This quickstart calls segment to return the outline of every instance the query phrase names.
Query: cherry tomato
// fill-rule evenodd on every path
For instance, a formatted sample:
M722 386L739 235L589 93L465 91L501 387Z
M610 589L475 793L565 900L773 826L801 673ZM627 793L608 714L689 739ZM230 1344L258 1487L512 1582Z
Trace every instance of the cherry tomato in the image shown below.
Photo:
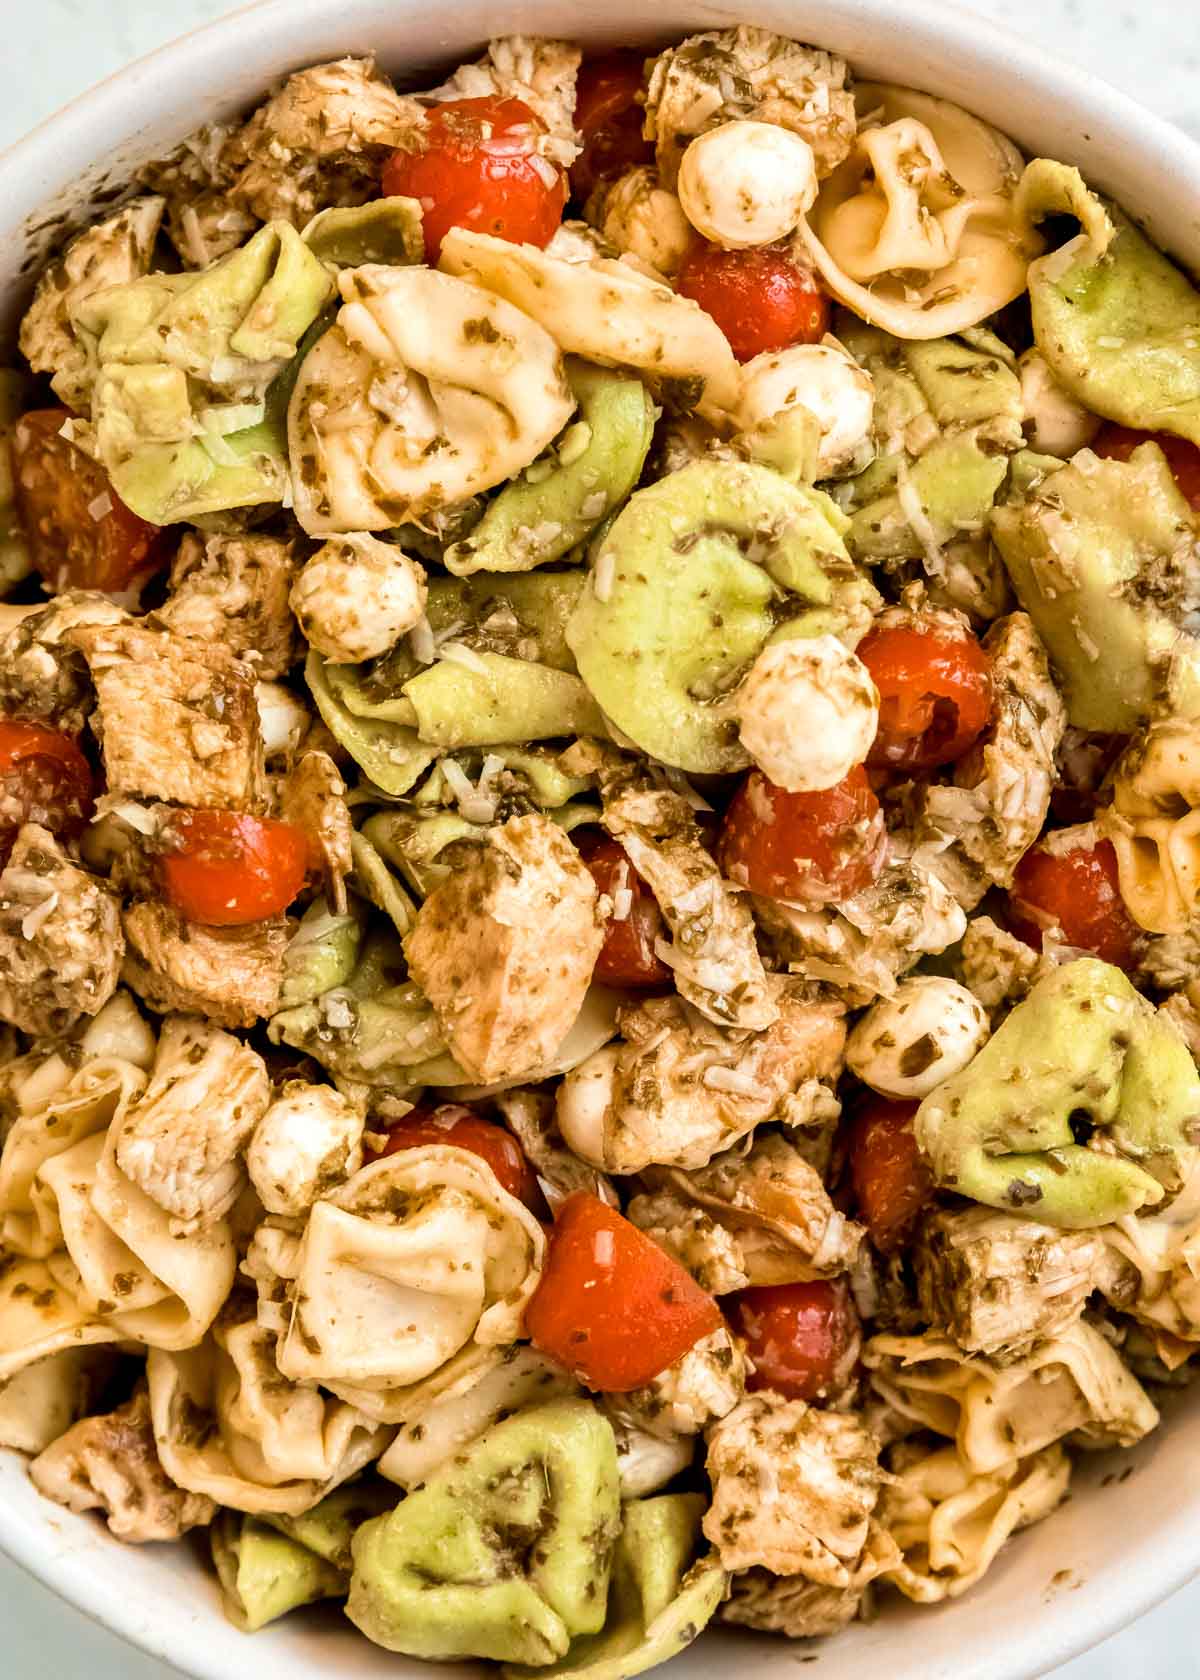
M1009 930L1035 949L1042 950L1044 926L1057 924L1065 942L1126 970L1134 966L1144 936L1128 911L1120 892L1116 851L1109 840L1062 849L1043 840L1025 853L1015 872L1006 919Z
M728 251L699 240L682 262L676 289L699 304L717 322L739 361L745 362L764 352L781 350L791 345L818 343L830 329L831 302L814 273L800 264L780 245Z
M454 227L467 228L518 243L546 246L560 223L567 197L564 173L539 155L536 142L545 129L531 109L519 99L495 95L444 102L432 108L411 149L395 150L383 167L382 184L384 195L416 197L422 205L426 260L436 264L444 236Z
M859 1109L848 1129L848 1168L857 1214L866 1225L874 1245L886 1254L904 1243L920 1210L932 1192L932 1178L918 1150L912 1123L919 1103L873 1097Z
M102 467L59 433L71 416L65 408L29 412L17 422L12 443L17 510L30 547L34 566L53 594L72 587L119 594L162 562L161 528L145 521L129 510L115 493Z
M93 808L93 779L91 767L73 737L36 722L4 718L0 720L0 867L7 859L20 827L31 822L49 829L58 839L71 839L82 833Z
M968 632L939 624L914 622L883 625L868 632L856 649L880 693L879 727L867 764L912 773L929 771L961 759L987 726L992 709L992 687L988 657L976 638Z
M726 878L764 896L816 905L840 901L870 885L882 867L886 845L886 831L881 807L862 767L857 765L841 783L820 792L789 792L774 785L758 770L751 771L730 802L718 844L718 859Z
M716 1303L678 1263L618 1212L585 1191L570 1196L558 1209L543 1275L525 1313L525 1329L534 1344L575 1374L588 1387L601 1392L626 1393L649 1382L724 1323Z
M639 989L664 987L672 983L672 971L656 954L655 941L668 935L656 900L618 842L608 837L589 834L580 838L580 851L600 893L616 900L624 890L631 894L627 912L622 918L611 914L606 925L605 940L594 969L594 978L609 985Z
M304 884L308 862L308 842L301 829L278 820L225 810L184 810L173 815L165 832L161 869L164 891L173 906L185 919L210 926L244 926L273 916L290 906Z
M755 1369L746 1379L749 1390L769 1389L787 1398L809 1401L828 1399L845 1387L857 1361L861 1340L859 1319L846 1283L842 1279L747 1288L726 1303L733 1329L746 1341L746 1351Z
M1127 461L1135 449L1143 443L1153 442L1161 449L1181 493L1194 511L1200 512L1200 449L1194 443L1168 433L1137 430L1106 422L1091 445L1095 453L1104 458Z
M635 51L620 51L584 62L579 72L576 87L575 125L583 139L583 149L570 170L573 195L582 203L601 180L613 179L636 166L653 162L654 144L643 137L645 73L645 56Z
M469 1151L485 1161L502 1187L540 1216L547 1213L546 1205L534 1171L515 1137L499 1125L484 1120L470 1109L460 1104L447 1103L431 1107L420 1104L389 1130L386 1144L376 1152L369 1152L369 1159L381 1159L411 1148L433 1145L448 1145Z

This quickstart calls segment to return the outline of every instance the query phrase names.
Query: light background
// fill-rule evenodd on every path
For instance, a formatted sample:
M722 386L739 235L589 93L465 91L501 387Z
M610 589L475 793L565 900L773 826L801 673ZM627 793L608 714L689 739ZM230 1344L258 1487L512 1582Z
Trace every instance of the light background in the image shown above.
M0 0L0 149L81 90L168 39L235 9L227 0ZM1200 136L1200 11L1197 0L976 0L974 8L1118 85ZM0 1558L0 1675L5 1680L169 1680L170 1671L98 1629ZM1200 1586L1198 1582L1102 1648L1058 1671L1057 1680L1200 1680ZM253 1672L253 1645L247 1643L247 1671Z

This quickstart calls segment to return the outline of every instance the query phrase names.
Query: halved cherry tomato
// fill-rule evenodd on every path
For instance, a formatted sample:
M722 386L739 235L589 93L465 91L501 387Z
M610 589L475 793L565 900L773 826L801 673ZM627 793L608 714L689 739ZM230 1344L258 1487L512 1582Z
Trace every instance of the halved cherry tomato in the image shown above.
M780 350L795 344L818 343L830 328L831 302L814 273L796 261L783 246L768 246L742 250L727 250L698 240L682 263L676 289L699 304L719 325L739 361L745 362L764 352Z
M1193 510L1200 512L1200 449L1192 442L1168 433L1136 430L1107 422L1100 430L1091 446L1095 453L1104 458L1127 461L1135 449L1143 443L1153 442L1162 450L1180 491Z
M493 95L445 102L431 108L424 126L415 133L412 148L393 151L382 171L383 194L415 197L422 205L426 261L436 263L444 236L456 226L515 242L546 246L560 223L567 196L565 174L537 153L537 140L546 131L532 110L519 99Z
M812 1401L833 1397L847 1384L856 1363L861 1342L860 1322L846 1283L838 1279L749 1288L732 1297L727 1306L732 1327L743 1338L754 1369L746 1381L750 1390L771 1390L789 1399Z
M1113 844L1104 838L1093 845L1085 844L1065 849L1041 842L1030 849L1018 863L1009 897L1006 924L1014 934L1036 950L1042 950L1044 927L1057 924L1065 942L1126 970L1134 966L1145 936L1128 912L1120 892L1117 859Z
M599 892L617 901L624 890L631 894L626 914L618 919L615 913L606 921L605 940L594 968L594 979L611 985L639 989L664 987L672 982L672 972L656 953L655 941L668 935L656 900L618 842L608 837L591 833L579 836L579 849Z
M578 1191L558 1208L545 1268L525 1314L525 1329L534 1344L575 1374L588 1387L601 1392L626 1393L645 1384L672 1365L704 1337L721 1328L723 1320L715 1301L694 1280L688 1272L627 1219L593 1195Z
M820 792L789 792L773 784L758 770L751 771L730 802L718 844L718 859L726 878L765 897L819 904L841 901L868 886L882 868L887 839L882 809L862 767L857 765L841 783Z
M570 170L573 194L582 204L601 180L613 179L636 166L653 162L654 145L643 137L645 74L645 56L635 51L620 51L584 62L579 71L576 86L575 125L583 139L583 149Z
M301 829L278 820L225 810L185 810L173 814L165 831L161 871L164 891L171 904L185 919L210 926L243 926L272 917L291 905L304 884L308 863L308 842Z
M847 1141L848 1170L857 1214L866 1225L872 1241L881 1252L890 1252L906 1241L915 1219L932 1192L932 1177L918 1150L912 1123L919 1103L872 1097L859 1109L849 1126Z
M448 1145L469 1151L485 1161L503 1188L540 1216L546 1216L547 1209L536 1175L516 1138L502 1127L483 1119L468 1107L453 1102L434 1106L419 1105L389 1130L386 1144L377 1151L369 1152L369 1159L381 1159L408 1149L432 1145Z
M92 769L73 737L34 721L4 718L0 720L0 867L7 859L18 831L27 822L47 827L58 839L70 839L80 835L90 816L94 800Z
M16 505L29 545L34 566L52 593L75 587L119 594L165 559L159 539L162 529L145 521L128 509L113 489L103 468L61 434L61 427L72 417L65 408L26 413L15 426L13 448Z
M988 657L976 638L968 632L930 621L883 625L868 632L856 649L881 694L877 735L867 759L868 765L913 773L928 771L961 759L987 726L992 709L992 687Z

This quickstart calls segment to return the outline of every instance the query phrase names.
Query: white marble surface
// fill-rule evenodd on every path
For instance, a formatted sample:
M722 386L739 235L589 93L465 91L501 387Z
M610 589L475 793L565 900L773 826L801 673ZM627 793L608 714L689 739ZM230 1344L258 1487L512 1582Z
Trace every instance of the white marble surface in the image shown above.
M5 35L0 67L0 148L10 143L77 92L159 43L234 9L226 0L0 0ZM1195 0L977 0L974 8L1099 74L1200 135L1200 11ZM170 1671L120 1643L59 1602L13 1566L0 1559L0 1674L7 1680L169 1680ZM1131 1675L1156 1680L1200 1680L1200 1586L1198 1582L1129 1630L1058 1672L1057 1680L1128 1680Z

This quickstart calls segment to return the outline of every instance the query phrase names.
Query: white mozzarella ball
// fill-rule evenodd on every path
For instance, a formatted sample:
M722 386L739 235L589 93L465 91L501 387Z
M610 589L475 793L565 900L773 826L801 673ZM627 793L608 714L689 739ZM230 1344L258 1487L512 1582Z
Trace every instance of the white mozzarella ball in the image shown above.
M324 657L336 662L354 663L383 654L423 618L427 591L423 568L396 546L362 532L331 537L304 566L291 591L290 605L309 643Z
M676 275L693 241L692 230L676 195L659 185L655 170L643 165L628 171L613 182L603 184L587 212L595 219L604 238L619 252L634 257L668 279Z
M1101 419L1081 405L1056 379L1044 357L1034 348L1020 357L1018 364L1026 429L1030 447L1042 453L1066 459L1091 444L1102 424Z
M834 636L827 635L781 641L764 647L731 702L739 722L741 743L768 779L779 787L792 792L817 791L833 787L866 758L877 730L879 695L864 664Z
M764 352L744 365L737 420L741 429L747 433L798 406L814 417L821 431L817 462L818 479L858 472L873 458L874 385L870 375L845 350L833 343L793 346L778 352Z
M362 1163L363 1117L353 1105L331 1087L290 1080L264 1114L246 1152L246 1165L255 1190L268 1212L297 1218L306 1214L317 1199L358 1170Z
M801 136L775 124L736 119L701 134L688 145L681 161L677 187L679 198L689 222L705 238L726 249L744 249L772 243L791 234L815 200L817 187L816 165L811 147Z
M845 1054L846 1066L865 1084L885 1097L921 1099L972 1061L990 1035L988 1016L979 1002L967 988L952 979L939 976L915 976L901 982L894 997L880 1000L864 1013L848 1037Z

